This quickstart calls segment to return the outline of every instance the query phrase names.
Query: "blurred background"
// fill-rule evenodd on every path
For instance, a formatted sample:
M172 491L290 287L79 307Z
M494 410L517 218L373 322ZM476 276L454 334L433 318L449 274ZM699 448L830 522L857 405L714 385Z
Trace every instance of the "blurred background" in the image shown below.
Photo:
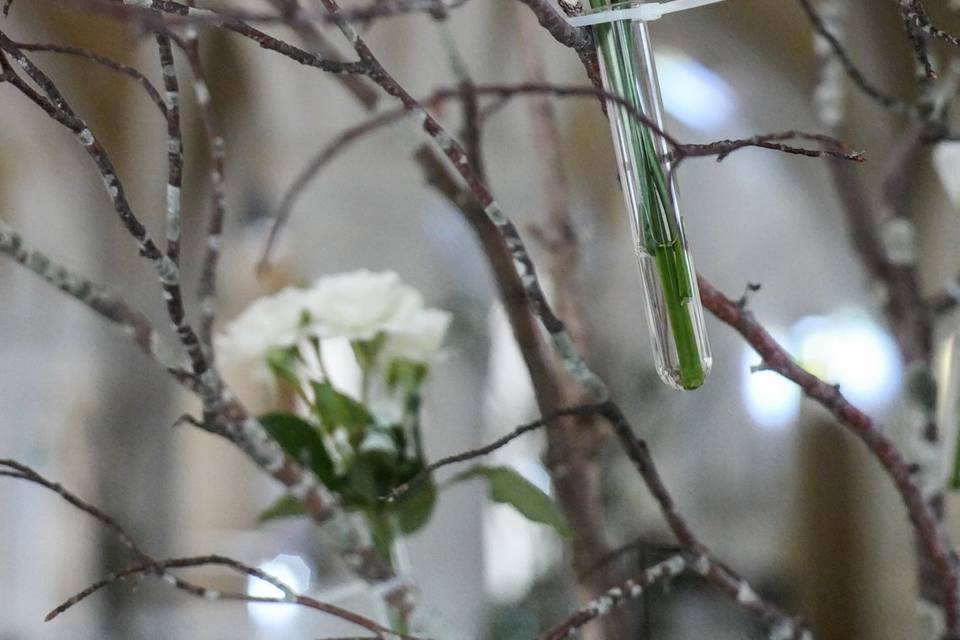
M592 98L558 100L560 134L583 251L592 360L648 443L680 508L710 547L764 594L810 621L821 639L916 637L913 543L904 509L876 464L822 409L802 400L797 389L769 372L749 373L759 360L729 328L707 317L715 365L706 386L696 392L674 393L656 379L607 123ZM455 209L429 189L409 157L419 141L405 121L362 140L332 164L307 189L277 250L277 267L264 279L253 273L282 192L313 153L343 129L366 117L334 79L211 29L201 37L215 105L226 135L229 218L221 276L221 320L229 319L255 298L291 283L358 268L395 271L455 317L446 356L433 370L424 420L430 458L477 446L537 416L530 384L473 233ZM232 445L173 421L195 405L116 330L10 261L0 261L0 455L28 463L114 515L156 557L219 553L264 566L314 596L378 616L376 598L349 577L314 526L297 520L257 526L256 515L281 492ZM739 296L748 281L763 284L749 304L760 320L806 365L841 387L902 443L904 369L864 270L855 256L823 162L750 148L723 160L691 159L679 171L682 205L698 269L729 296ZM127 564L127 554L102 528L49 493L23 483L0 481L0 638L7 640L147 638L309 638L350 632L311 612L195 600L153 582L108 589L49 624L45 612L98 577ZM822 130L811 104L818 74L808 22L793 1L733 0L653 24L668 130L689 143L789 129ZM564 617L575 606L562 539L485 500L480 486L462 485L443 493L430 526L405 543L426 615L440 637L484 640L526 638ZM164 328L162 298L149 268L115 218L94 168L71 137L10 88L0 84L0 213L52 257L117 288ZM164 123L135 84L82 61L35 54L105 144L140 216L162 236L166 156ZM528 110L519 98L489 119L484 138L491 187L527 238L545 215ZM160 76L153 42L105 18L42 1L18 0L2 28L18 40L88 46ZM754 620L706 586L683 578L632 607L645 639L764 637ZM452 13L449 24L476 82L520 82L517 21L533 19L508 0L472 1ZM380 58L416 96L455 82L436 25L424 14L377 21L365 33ZM935 171L927 152L908 194L915 211L923 287L933 294L952 281L958 268L956 209L942 183L956 167ZM655 505L613 442L602 463L611 543L651 542L627 558L639 571L672 542ZM893 6L847 2L848 39L857 62L881 85L908 97L914 89L911 51ZM870 159L856 169L875 192L893 141L904 124L850 89L843 137ZM204 142L192 99L186 99L185 261L188 279L197 272L201 224L207 208ZM519 439L493 456L549 491L541 435ZM551 82L585 85L577 57L539 33ZM227 372L247 405L267 410L269 396L237 372ZM243 590L248 585L216 572L195 573L205 584ZM956 329L952 317L938 326L938 349ZM451 105L439 114L455 126L460 112ZM945 8L939 15L947 29L960 24Z

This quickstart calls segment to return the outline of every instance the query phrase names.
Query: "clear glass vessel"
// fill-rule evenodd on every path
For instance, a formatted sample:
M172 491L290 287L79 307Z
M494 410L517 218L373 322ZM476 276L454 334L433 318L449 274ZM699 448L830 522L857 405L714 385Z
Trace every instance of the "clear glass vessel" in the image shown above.
M711 367L712 359L704 325L703 314L692 258L689 251L678 205L676 176L665 157L671 151L667 142L637 119L623 104L608 100L608 110L624 196L637 255L646 303L648 324L658 373L667 384L678 389L693 389L702 385ZM606 91L619 96L663 131L659 87L647 24L638 20L621 20L593 26ZM607 10L611 5L603 0L590 0L594 10ZM621 3L613 6L624 8L638 3Z

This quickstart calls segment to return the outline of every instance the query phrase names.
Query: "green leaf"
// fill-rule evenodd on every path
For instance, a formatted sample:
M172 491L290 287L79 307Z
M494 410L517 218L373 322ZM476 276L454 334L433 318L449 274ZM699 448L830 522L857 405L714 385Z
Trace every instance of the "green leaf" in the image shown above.
M392 391L398 388L409 394L417 392L421 386L428 372L428 367L426 364L406 359L395 359L389 364L386 374L386 381L388 388Z
M364 406L352 398L339 392L328 381L312 382L315 396L315 409L326 430L331 431L338 427L345 427L351 435L356 435L362 432L365 427L373 423L373 419Z
M395 453L382 449L370 449L361 451L354 457L345 477L343 492L344 497L348 502L367 508L380 509L384 506L381 497L387 495L396 484L398 462Z
M332 489L339 485L339 481L335 474L333 462L319 433L314 425L296 415L285 413L268 413L258 419L261 424L286 453L314 472L326 486Z
M267 364L273 374L279 379L291 384L295 389L299 387L299 380L296 373L296 368L299 354L297 346L292 346L285 348L277 348L270 350L267 354Z
M304 506L300 500L289 494L284 494L269 507L258 516L258 523L262 524L268 521L283 518L297 517L307 515Z
M413 486L393 503L389 506L396 515L399 528L405 534L412 534L424 526L429 520L434 508L437 497L437 489L431 480L426 479Z
M502 466L492 467L478 465L458 474L451 479L449 483L457 483L473 477L484 477L487 481L490 498L496 502L510 505L529 520L550 526L563 536L570 536L570 530L564 518L550 497L511 468Z

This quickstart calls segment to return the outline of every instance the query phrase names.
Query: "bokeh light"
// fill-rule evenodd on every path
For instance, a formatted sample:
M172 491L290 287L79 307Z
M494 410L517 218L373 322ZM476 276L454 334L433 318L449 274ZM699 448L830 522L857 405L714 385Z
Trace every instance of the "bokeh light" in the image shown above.
M295 555L281 554L270 560L259 565L258 569L276 578L297 592L306 591L310 584L311 571L301 557ZM298 612L296 605L275 603L247 603L248 613L257 625L277 630L291 626ZM263 580L250 576L247 581L246 594L251 597L280 598L284 595L277 587Z
M797 348L796 357L803 366L831 384L839 384L841 392L852 402L868 412L878 412L888 407L899 391L902 372L902 365L897 347L889 334L866 314L855 311L843 311L827 316L809 316L798 321L793 328L793 338Z
M760 364L760 358L749 345L744 344L742 355L742 397L748 413L755 424L761 428L773 430L781 429L793 424L799 413L802 393L797 385L774 372L761 370L754 371L752 368ZM773 332L774 337L786 348L790 349L790 342L779 332Z
M665 49L657 53L657 66L664 108L668 114L692 129L706 132L715 130L728 123L733 117L736 104L734 93L725 80L694 58L682 52L672 49Z

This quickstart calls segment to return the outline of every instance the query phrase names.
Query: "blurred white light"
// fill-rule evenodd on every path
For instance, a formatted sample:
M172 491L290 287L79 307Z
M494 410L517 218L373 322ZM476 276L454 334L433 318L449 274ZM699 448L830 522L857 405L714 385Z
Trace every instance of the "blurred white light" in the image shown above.
M269 561L259 565L258 569L276 578L298 593L309 589L311 570L299 556L282 554ZM297 605L273 603L247 603L248 613L257 625L277 629L291 627L298 612ZM278 588L263 580L250 576L247 581L246 594L252 597L281 598L284 594Z
M749 416L760 427L772 430L782 429L792 424L799 413L801 400L801 391L796 384L771 371L752 371L751 367L760 364L760 358L749 345L744 345L742 360L742 397ZM773 331L776 340L786 348L790 348L789 342Z
M675 50L665 50L657 54L657 66L663 104L666 112L690 128L700 131L712 131L729 122L734 114L736 102L733 90L722 78L694 58Z
M840 313L830 316L813 316L801 319L793 327L794 341L798 346L797 356L800 364L831 384L839 384L841 392L853 403L868 411L877 411L885 408L899 391L902 366L897 348L890 335L868 317L858 313Z

